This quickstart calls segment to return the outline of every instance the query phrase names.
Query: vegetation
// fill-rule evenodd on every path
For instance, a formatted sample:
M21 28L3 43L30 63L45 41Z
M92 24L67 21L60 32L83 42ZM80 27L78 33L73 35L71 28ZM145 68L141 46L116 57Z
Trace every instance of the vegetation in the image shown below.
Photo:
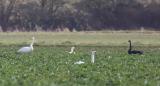
M137 49L141 49L145 51L145 55L128 55L127 52L128 47L76 47L76 54L69 54L65 51L70 50L70 47L50 47L52 46L46 47L42 47L38 46L40 47L35 47L33 53L27 54L18 54L14 53L20 48L18 47L1 47L0 62L0 85L3 86L76 86L114 86L116 85L121 86L160 86L160 71L159 66L160 68L159 59L160 61L159 54L159 48L155 47L136 47ZM92 49L97 51L95 63L91 65L90 59L90 55ZM85 64L79 65L73 63L80 60L85 61Z
M0 33L0 77L0 86L61 86L116 86L114 85L123 86L160 86L160 71L159 66L160 68L159 59L160 61L159 54L160 56L159 50L160 50L158 46L160 42L159 41L159 32L147 32L143 33L133 32L114 32L82 32L68 33L34 32L30 33L26 32L15 33ZM16 54L17 50L22 46L20 45L25 45L30 44L32 36L35 36L36 42L34 46L34 50L32 53L24 54ZM134 48L144 51L144 55L128 55L127 50L128 52L128 39L132 39ZM96 50L96 56L94 65L91 62L91 50ZM70 51L70 46L74 45L76 46L76 54L70 54L65 51ZM85 62L85 64L77 65L73 63L81 60Z
M160 24L159 26L160 20L159 13L160 7L160 1L158 0L0 0L0 22L1 30L4 31L62 31L66 28L67 28L71 31L78 30L76 31L93 30L98 30L109 29L113 30L126 29L137 29L141 28L159 30Z
M128 46L128 40L132 40L133 42L133 47L134 45L139 46L158 46L160 45L160 41L159 39L160 35L159 32L155 31L146 31L142 32L136 31L106 31L108 32L103 31L101 32L73 32L58 32L60 33L52 32L14 32L0 33L0 44L1 46L6 45L16 45L14 46L21 45L28 45L30 44L32 40L32 36L35 36L35 45L46 45L50 46L57 45L70 45L94 46Z

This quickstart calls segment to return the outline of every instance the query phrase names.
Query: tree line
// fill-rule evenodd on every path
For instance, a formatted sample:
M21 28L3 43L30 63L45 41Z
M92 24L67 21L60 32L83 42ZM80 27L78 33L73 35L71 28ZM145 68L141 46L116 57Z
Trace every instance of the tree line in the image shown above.
M1 31L39 31L55 31L59 30L63 32L64 28L68 28L71 31L75 30L79 31L100 30L113 30L134 29L138 29L142 27L147 28L154 28L154 30L159 30L160 26L160 4L154 0L149 0L149 2L144 2L146 3L141 2L144 0L0 0L0 27Z

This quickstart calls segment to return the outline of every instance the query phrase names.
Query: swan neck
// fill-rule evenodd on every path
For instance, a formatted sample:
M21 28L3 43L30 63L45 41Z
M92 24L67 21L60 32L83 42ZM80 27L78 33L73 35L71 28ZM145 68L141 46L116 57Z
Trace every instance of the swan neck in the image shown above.
M33 47L34 41L34 39L33 39L31 44L29 45Z
M30 45L31 50L33 50L33 45Z
M129 50L132 50L131 41L129 43Z

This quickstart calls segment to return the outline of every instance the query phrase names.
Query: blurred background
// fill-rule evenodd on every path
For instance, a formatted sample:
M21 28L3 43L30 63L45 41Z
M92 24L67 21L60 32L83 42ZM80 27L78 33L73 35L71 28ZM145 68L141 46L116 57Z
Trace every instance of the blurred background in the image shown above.
M6 32L7 31L54 31L58 32L65 31L86 31L113 30L159 30L160 24L160 0L0 0L0 31Z

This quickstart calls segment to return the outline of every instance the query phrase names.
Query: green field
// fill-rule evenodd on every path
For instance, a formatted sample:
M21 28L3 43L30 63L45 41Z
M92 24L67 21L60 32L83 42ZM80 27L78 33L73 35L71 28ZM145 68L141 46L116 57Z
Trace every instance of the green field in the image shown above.
M16 54L15 52L19 47L1 47L0 52L0 85L3 86L159 86L160 84L160 52L159 54L160 49L156 47L145 47L137 48L145 51L145 55L127 55L127 47L76 47L76 54L71 55L64 51L70 50L70 47L35 47L34 53L26 54ZM97 50L95 65L90 62L90 50ZM81 60L85 62L85 64L77 65L73 63Z
M160 86L160 57L159 59L160 53L160 41L158 37L160 37L160 33L109 33L95 32L83 33L85 32L67 33L35 33L0 33L0 44L1 42L0 51L0 86ZM35 36L36 40L36 46L34 46L34 50L32 53L24 54L16 54L17 50L23 45L29 45L31 41L31 36ZM128 39L132 39L134 41L133 44L135 49L142 50L144 51L144 55L127 55L128 45ZM96 50L96 59L94 64L90 62L91 54L91 50ZM70 50L71 45L76 45L76 54L70 54L66 52ZM76 62L81 60L86 63L80 65L74 64Z

